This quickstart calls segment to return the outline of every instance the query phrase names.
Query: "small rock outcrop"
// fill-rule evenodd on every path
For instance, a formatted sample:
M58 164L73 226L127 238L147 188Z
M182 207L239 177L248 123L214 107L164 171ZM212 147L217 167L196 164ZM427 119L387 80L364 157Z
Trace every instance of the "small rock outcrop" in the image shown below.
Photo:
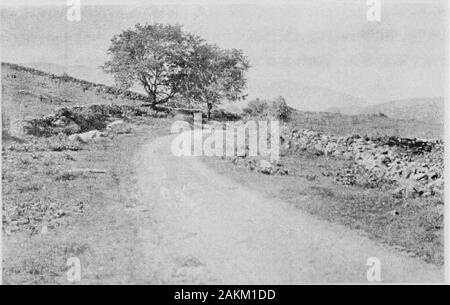
M311 130L301 130L284 127L281 133L281 146L284 151L298 152L306 151L315 155L352 161L353 166L334 173L323 173L328 176L334 176L337 182L348 185L360 184L372 187L378 187L382 184L394 184L398 186L392 195L403 197L429 196L436 194L442 194L444 182L443 176L444 158L443 144L442 140L426 140L410 138L392 137L363 137L356 135L345 137L330 136Z
M105 136L103 133L97 130L93 130L83 133L70 135L68 138L71 141L78 141L85 144L99 139Z

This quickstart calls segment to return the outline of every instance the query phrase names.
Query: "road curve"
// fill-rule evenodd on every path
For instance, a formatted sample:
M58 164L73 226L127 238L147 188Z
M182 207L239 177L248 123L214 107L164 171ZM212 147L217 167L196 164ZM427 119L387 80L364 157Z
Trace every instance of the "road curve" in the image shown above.
M439 268L390 249L342 226L320 220L284 202L266 198L213 171L195 157L175 157L170 151L172 136L165 136L144 145L136 161L139 193L139 251L142 257L137 264L139 280L150 283L171 284L291 284L336 282L357 283L367 283L367 260L372 257L379 259L382 282L413 282L417 283L444 282L443 271Z

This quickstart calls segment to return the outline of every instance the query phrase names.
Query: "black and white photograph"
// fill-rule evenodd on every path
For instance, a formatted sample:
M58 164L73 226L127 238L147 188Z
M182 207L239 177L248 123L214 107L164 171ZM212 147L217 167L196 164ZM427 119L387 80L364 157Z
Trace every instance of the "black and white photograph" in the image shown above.
M448 217L446 152L448 141L449 21L448 0L44 0L0 0L1 115L1 284L6 285L163 285L165 304L224 304L236 302L278 304L287 297L282 290L305 284L336 285L448 284Z

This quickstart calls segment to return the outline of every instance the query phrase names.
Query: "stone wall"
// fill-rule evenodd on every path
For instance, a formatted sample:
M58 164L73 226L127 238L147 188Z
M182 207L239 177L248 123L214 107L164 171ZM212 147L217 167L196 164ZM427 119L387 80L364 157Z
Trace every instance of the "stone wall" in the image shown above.
M346 184L353 184L352 181L356 179L358 175L368 175L375 186L379 183L395 184L398 188L394 191L393 196L406 197L429 196L436 194L443 194L444 182L443 173L444 161L443 142L439 140L423 140L410 138L388 137L371 138L358 136L339 137L326 135L310 130L300 130L284 127L281 132L281 146L283 150L293 152L307 151L317 155L322 155L332 158L339 158L352 161L353 165L351 169L346 169L346 172L333 173L337 181Z

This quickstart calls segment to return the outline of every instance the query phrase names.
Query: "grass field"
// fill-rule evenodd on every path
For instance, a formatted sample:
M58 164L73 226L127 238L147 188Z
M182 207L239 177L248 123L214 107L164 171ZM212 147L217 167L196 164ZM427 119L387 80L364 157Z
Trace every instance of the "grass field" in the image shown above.
M438 196L428 198L400 199L393 198L389 188L384 189L368 188L360 186L346 186L336 183L332 178L323 176L321 172L346 167L346 161L338 161L306 154L298 154L282 157L281 162L291 173L287 176L272 176L263 174L233 165L229 160L218 158L204 158L204 162L213 169L224 175L228 176L249 188L270 198L276 198L290 203L296 207L327 221L338 223L359 231L369 237L429 262L440 265L444 264L444 221L443 217L444 207L443 198Z
M121 135L117 134L89 144L69 143L66 137L39 138L24 134L23 126L27 120L48 115L61 107L84 106L96 104L137 105L138 101L100 91L98 86L61 78L46 74L2 64L2 185L3 239L3 283L8 284L67 284L67 259L77 257L81 260L83 283L132 283L134 279L124 278L123 274L134 274L122 268L133 268L133 260L138 254L133 252L136 235L136 202L133 187L134 156L142 143L168 132L170 122L166 120L142 117L127 123L134 131L130 134Z
M4 222L5 232L3 236L3 280L5 284L69 284L66 275L68 258L78 257L82 265L82 283L134 283L134 278L124 278L124 274L133 274L132 270L123 270L134 266L134 260L139 254L135 253L136 227L136 204L133 180L135 166L133 157L143 142L167 133L168 129L167 121L152 119L142 124L133 126L134 135L120 135L113 139L82 146L83 150L55 152L49 151L29 152L3 151L3 209L4 217L12 216L20 221L14 225ZM102 169L105 173L93 173L74 176L66 175L67 171L74 168ZM27 203L20 212L18 218L15 208ZM43 232L44 225L47 232Z
M2 64L2 128L13 134L22 134L22 128L26 120L50 114L53 110L63 107L82 106L95 104L136 105L141 102L128 99L121 96L102 92L98 92L93 84L89 86L81 83L43 73L34 73L27 70L16 69L15 67L7 64Z
M413 120L403 120L390 118L385 116L375 115L346 115L334 113L318 112L295 112L289 125L293 126L300 129L310 129L331 135L340 136L344 136L356 134L363 136L393 136L410 137L430 139L438 139L443 138L444 132L444 122L424 122Z

